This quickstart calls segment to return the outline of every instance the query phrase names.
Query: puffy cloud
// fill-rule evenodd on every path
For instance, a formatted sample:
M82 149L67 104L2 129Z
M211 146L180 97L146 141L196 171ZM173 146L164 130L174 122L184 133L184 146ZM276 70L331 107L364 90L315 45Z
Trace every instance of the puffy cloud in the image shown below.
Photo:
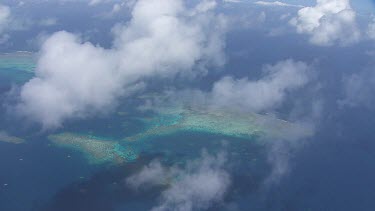
M118 25L114 28L114 43L112 49L105 49L88 42L82 42L79 37L67 32L58 32L49 37L42 47L36 70L36 77L32 79L21 88L20 99L17 109L24 115L40 123L46 128L60 126L65 119L76 117L83 117L110 109L115 104L118 97L129 95L140 87L144 78L155 76L166 77L172 77L177 74L195 75L201 73L206 65L222 65L224 60L223 51L224 44L223 39L225 30L223 18L212 11L213 8L204 6L208 1L197 5L193 8L188 8L179 0L139 0L132 10L132 18L128 24ZM194 72L193 69L199 70Z
M236 79L230 76L226 76L213 83L211 90L205 91L194 89L189 89L180 91L170 90L166 92L166 100L164 97L161 102L157 98L147 102L146 109L156 105L163 104L164 101L187 104L191 106L204 107L207 109L221 109L236 110L259 113L260 112L270 112L282 105L288 95L295 91L301 89L310 82L314 75L313 67L303 62L289 60L280 61L273 65L264 65L262 76L256 80L252 80L245 78Z
M225 77L215 83L211 92L208 97L210 105L216 107L223 107L238 108L242 110L247 110L257 112L268 111L277 107L283 102L288 93L305 85L309 82L310 67L306 64L302 62L296 62L292 60L285 60L273 65L265 65L263 72L264 76L258 80L251 81L247 78L237 79L230 77Z
M153 185L168 184L166 190L162 192L160 203L152 209L153 211L170 210L186 211L208 209L213 203L221 201L230 185L230 177L225 169L226 159L225 153L219 153L215 156L212 156L203 151L202 157L192 162L188 162L184 169L176 167L168 168L163 167L159 162L154 161L137 174L127 178L127 183L133 187L139 187L142 185Z
M4 5L0 4L0 44L6 41L8 37L8 36L5 32L9 24L11 12L9 7Z
M310 34L310 42L317 45L328 46L337 43L345 45L358 41L360 37L360 33L357 27L356 20L356 12L351 8L349 0L317 0L317 4L313 7L304 7L298 11L298 16L290 20L290 24L296 27L297 32L303 34Z
M255 4L263 6L274 6L289 7L304 7L300 5L290 4L278 1L269 2L267 1L258 1L256 2L255 3Z
M136 190L142 189L142 188L146 189L153 186L158 185L162 185L166 183L170 178L173 175L171 171L163 166L162 165L159 161L155 160L146 166L137 174L127 178L126 181L127 185Z
M97 112L110 106L116 97L120 94L121 86L120 80L115 71L115 61L106 50L95 46L90 43L83 43L75 36L66 32L59 32L52 36L44 43L36 72L36 77L32 79L23 86L21 92L21 98L22 102L18 105L18 109L26 115L36 120L41 122L46 126L58 126L63 118L85 114L93 112Z

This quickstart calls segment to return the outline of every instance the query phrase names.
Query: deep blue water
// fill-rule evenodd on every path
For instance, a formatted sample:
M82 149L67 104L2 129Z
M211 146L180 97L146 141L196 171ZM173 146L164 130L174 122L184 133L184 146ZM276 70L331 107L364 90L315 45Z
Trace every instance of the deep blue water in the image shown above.
M264 31L250 29L244 32L235 31L228 34L227 43L228 61L223 70L215 72L203 79L192 82L195 88L209 89L211 84L223 75L231 74L237 77L258 78L261 72L262 65L290 58L316 64L319 81L323 88L319 94L325 104L325 110L318 126L315 136L306 140L297 148L286 148L289 155L289 173L283 176L279 182L269 187L265 187L264 182L271 170L271 165L267 161L267 152L271 146L258 146L249 141L205 134L183 133L147 140L148 151L143 152L140 160L120 166L91 166L79 152L51 146L46 138L47 133L41 133L35 124L27 124L7 113L5 106L0 109L0 128L27 139L27 143L18 145L0 142L0 211L27 211L31 210L46 211L62 210L67 211L104 211L147 210L156 204L163 188L158 188L137 194L123 186L113 186L115 180L119 185L123 179L135 172L154 158L159 158L167 165L172 165L199 157L202 149L206 149L212 153L223 150L229 153L228 170L232 178L232 184L224 200L226 205L216 205L210 210L228 210L228 207L235 207L239 210L319 210L374 210L375 179L375 129L375 110L367 108L351 109L341 109L336 105L341 96L341 76L357 72L360 68L374 63L365 52L373 48L373 43L365 42L351 47L323 48L306 45L306 38L292 34L276 37L266 37ZM121 125L127 116L110 115L85 120L68 122L65 126L53 133L68 131L73 132L92 133L105 137L120 138L142 131L142 125L132 119L126 131ZM79 7L47 10L36 6L36 10L43 10L60 17L65 17L64 10L69 10L73 14L58 25L51 28L50 32L65 29L75 32L81 30L82 23L91 22L83 18L80 23L75 16L82 12ZM0 72L0 103L7 101L6 93L14 86L30 76L19 74L19 80L9 80L10 72ZM105 47L111 46L109 33L98 33L91 40ZM15 32L11 35L16 40L26 40L41 31L37 29L26 32ZM110 31L111 24L92 22L85 27L88 29L97 27L101 31ZM14 42L13 46L0 46L1 50L25 50L25 42ZM150 87L160 91L158 81L150 81ZM135 111L121 108L136 116ZM89 20L94 10L85 15ZM29 51L36 46L26 46ZM38 18L38 11L32 14ZM257 158L257 162L252 162L253 158ZM178 88L185 86L179 83ZM54 8L47 4L46 8Z
M293 153L290 159L291 167L290 173L282 178L278 184L265 189L263 183L270 172L270 167L266 160L266 148L255 144L251 141L201 134L184 133L148 140L153 144L152 151L145 152L138 161L120 166L105 166L97 167L89 165L80 153L48 145L48 141L42 135L29 138L26 144L14 145L0 142L0 184L9 184L0 188L0 210L92 210L143 210L148 209L155 205L162 189L152 189L139 195L123 186L119 187L113 185L113 181L120 183L125 178L138 170L145 164L156 157L163 160L166 165L199 157L201 149L205 148L210 152L216 152L223 149L222 140L226 140L225 149L229 154L229 161L232 165L227 169L231 174L233 182L225 200L229 204L234 203L239 210L372 210L375 204L371 197L375 194L375 183L373 179L375 175L373 164L375 160L375 145L371 139L374 132L371 126L374 122L370 115L366 115L361 111L352 110L351 112L342 112L331 120L324 123L317 135ZM104 122L91 121L94 129ZM253 157L260 159L256 164L250 164ZM219 206L212 210L225 210L226 206ZM90 190L88 194L82 194L81 190ZM82 129L87 128L87 124L82 124ZM250 157L247 152L253 153Z
M283 176L279 182L269 187L265 187L264 182L270 173L272 166L267 161L268 146L259 146L250 141L206 134L182 133L147 140L140 160L120 166L93 166L88 164L86 159L79 152L51 146L46 138L47 133L40 132L37 126L24 123L6 112L6 108L2 107L0 127L15 135L26 138L27 143L18 145L0 142L0 210L8 211L21 211L36 210L40 211L67 210L91 211L102 210L110 211L139 210L147 210L157 204L162 188L156 188L140 194L134 193L125 186L113 186L113 180L119 184L128 176L136 172L155 157L161 159L167 166L179 163L199 157L202 149L215 153L224 149L229 153L228 170L232 178L232 184L224 200L226 205L214 205L210 210L228 210L228 206L241 210L373 210L375 202L372 198L375 194L375 169L373 165L375 161L375 131L372 126L375 125L374 110L370 108L350 109L339 109L336 103L340 89L335 82L335 72L324 72L325 95L327 114L320 120L315 136L304 141L302 145L295 149L293 148L281 153L289 153L290 172ZM81 121L68 122L65 126L53 133L66 131L88 133L116 139L143 131L143 125L129 118L127 130L120 126L127 118L138 115L134 109L128 109L133 106L131 102L127 102L119 108L128 112L125 116L113 115L98 117ZM1 79L1 104L7 101L6 93L17 81L10 81L7 75L3 75ZM335 62L330 60L322 62L324 68L333 67ZM339 70L350 72L350 61L346 61L347 66ZM227 67L240 68L241 64L236 65L236 60ZM261 61L258 65L254 63L254 69L259 69ZM246 70L242 69L237 74L245 74ZM258 162L251 162L256 157ZM357 61L364 63L361 58Z
M156 156L167 165L174 165L200 157L201 149L207 149L211 154L224 149L222 140L226 140L225 149L229 154L231 166L230 170L240 178L254 180L243 190L246 180L238 184L244 194L254 189L262 182L262 178L267 175L268 167L262 158L265 154L261 147L248 140L233 139L229 141L227 137L223 137L201 134L184 133L148 140L150 144L142 154L140 161L119 166L90 166L80 153L51 146L43 136L32 138L25 144L16 145L4 143L0 144L0 165L2 170L0 176L0 183L9 185L1 187L0 198L0 210L28 210L32 208L36 210L69 210L112 210L116 208L126 210L133 210L145 206L150 208L156 204L161 190L151 190L151 192L140 195L132 192L124 186L119 189L109 190L114 180L121 184L122 180L136 171L132 170L135 165L137 170ZM80 194L80 190L84 188L93 191L86 195ZM118 192L122 193L123 198L112 199ZM259 158L259 163L251 163L252 158ZM82 200L77 200L81 197L88 199ZM148 157L143 161L143 156ZM248 152L253 152L249 156Z

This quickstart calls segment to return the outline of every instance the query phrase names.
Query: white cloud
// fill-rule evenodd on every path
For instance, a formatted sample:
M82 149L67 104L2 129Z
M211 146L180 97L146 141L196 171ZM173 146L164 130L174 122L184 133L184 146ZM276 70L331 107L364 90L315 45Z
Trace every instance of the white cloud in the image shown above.
M17 7L21 7L25 5L25 2L23 1L19 1L17 5L19 6Z
M196 12L205 12L213 9L217 6L217 2L216 1L208 0L202 0L196 7Z
M188 162L184 169L176 167L165 168L158 162L153 162L142 170L141 172L128 178L126 183L132 187L139 187L142 185L152 186L153 185L168 184L168 188L162 192L161 197L160 204L151 209L154 211L171 210L183 211L200 210L209 208L213 203L221 201L230 185L230 177L225 169L225 165L227 161L225 153L219 153L215 156L212 156L203 151L202 157L192 162Z
M358 41L360 38L360 33L357 27L356 20L356 12L351 8L349 0L317 0L317 4L313 7L307 7L303 8L298 11L298 16L290 20L290 24L296 27L298 33L311 35L310 42L317 45L326 46L332 45L338 43L342 45L346 45Z
M120 11L121 11L123 4L124 3L119 4L121 3L117 3L113 5L112 9L111 14L115 14L119 12Z
M9 26L9 24L11 12L10 8L7 6L0 4L0 44L4 42L8 39L9 35L8 35L5 33L7 29Z
M9 40L10 36L9 32L14 31L18 31L27 30L31 28L35 25L44 26L49 26L54 25L57 23L57 19L53 18L49 18L38 20L40 21L35 21L24 18L16 17L12 16L11 8L0 3L0 44L4 43Z
M278 1L269 2L267 1L258 1L253 3L258 5L265 6L275 6L290 7L298 7L300 8L304 6L300 5L290 4Z
M282 61L274 65L266 65L263 70L264 76L258 80L253 81L246 78L239 79L235 79L231 77L225 77L215 83L208 99L211 106L220 107L238 108L242 110L247 110L255 112L269 111L280 105L284 100L287 94L290 92L306 85L309 81L310 67L302 62L295 62L292 60L288 60Z
M11 12L9 7L4 5L1 5L0 3L0 26L2 26L6 25L9 20Z
M134 6L134 5L137 0L123 0L119 1L111 0L89 0L88 3L89 6L96 6L102 4L107 3L109 4L114 3L114 5L122 6L126 5L127 6ZM74 2L76 0L70 0Z
M157 96L153 98L145 100L145 104L139 108L142 110L152 109L166 105L180 105L192 107L196 109L208 110L241 111L239 112L268 113L262 117L262 125L271 128L275 126L275 119L277 115L273 113L287 102L290 110L284 112L283 119L286 118L295 123L293 127L285 128L282 133L282 138L290 141L302 139L311 136L314 132L315 126L315 122L319 120L319 116L321 112L320 105L319 96L315 96L316 90L316 85L312 83L315 77L315 72L313 67L305 63L291 60L284 60L272 65L265 65L263 69L263 74L257 79L242 78L238 79L231 77L224 77L213 83L211 90L204 91L196 89L174 90L169 90L165 92L163 97ZM315 97L306 99L302 94L307 94ZM301 100L308 103L301 104Z
M103 0L90 0L89 3L90 6L93 6L99 4L103 2Z
M370 39L375 39L375 19L374 17L370 23L369 23L367 31L367 34Z
M265 65L263 68L263 73L260 78L253 80L246 78L235 79L229 76L224 77L213 83L211 91L203 91L195 89L189 89L180 91L170 90L165 93L168 102L181 103L185 105L200 107L204 107L207 109L225 109L259 113L260 112L271 112L283 105L287 97L294 92L307 86L314 76L313 67L302 62L294 61L289 59L278 62L273 65ZM151 104L154 105L164 104L156 99L152 99Z
M241 13L233 14L229 17L227 18L228 20L228 25L230 30L237 30L252 29L260 27L264 25L267 19L267 15L265 11L247 11L246 14Z
M197 67L203 67L207 65L223 65L224 29L224 22L222 17L217 15L209 8L202 10L201 3L194 8L186 8L181 0L139 0L133 8L131 21L124 25L117 25L114 30L114 46L110 49L105 49L87 42L83 43L78 36L65 32L58 32L52 35L43 45L37 65L36 76L22 87L20 95L21 101L16 109L24 115L40 123L46 128L60 126L65 119L74 118L80 118L110 109L116 102L118 97L133 93L137 88L144 78L157 75L163 77L172 77L177 74L201 74L192 69L205 70Z
M365 107L372 108L375 101L373 94L375 91L375 72L372 68L361 72L357 73L344 77L343 83L344 85L343 89L344 93L344 98L338 101L341 106L358 107Z
M291 143L292 142L283 142L282 140L278 140L273 143L272 143L268 152L268 156L267 159L269 163L271 166L271 170L270 175L266 178L264 182L266 187L267 188L271 186L276 185L281 181L281 179L289 173L291 169L290 164L290 155L291 147L291 146L287 145Z
M239 0L223 0L223 2L228 3L240 3L243 1Z
M55 18L48 18L40 20L38 24L41 26L52 26L57 24L58 22L59 21Z
M127 185L134 189L134 190L138 190L143 188L146 189L153 186L158 185L162 185L167 183L171 176L174 176L171 170L164 167L159 161L155 160L149 164L142 169L138 174L128 177L126 180Z

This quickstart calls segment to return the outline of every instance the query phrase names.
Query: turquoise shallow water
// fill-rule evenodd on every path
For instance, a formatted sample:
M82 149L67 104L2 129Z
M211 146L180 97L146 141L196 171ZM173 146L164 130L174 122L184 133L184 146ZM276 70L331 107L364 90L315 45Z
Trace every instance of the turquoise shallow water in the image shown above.
M0 54L0 79L3 85L10 83L22 84L29 80L34 74L33 72L36 66L36 61L34 53L24 52L16 52L14 53Z

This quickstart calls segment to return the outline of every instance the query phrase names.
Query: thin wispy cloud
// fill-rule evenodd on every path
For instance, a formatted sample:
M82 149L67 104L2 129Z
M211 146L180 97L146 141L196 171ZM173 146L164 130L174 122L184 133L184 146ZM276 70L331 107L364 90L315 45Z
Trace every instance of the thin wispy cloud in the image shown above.
M6 30L9 25L10 18L11 12L9 7L4 5L0 4L0 44L6 41L9 37L9 35L5 33Z
M278 1L269 2L267 1L256 1L258 2L254 2L254 4L262 6L272 6L289 7L293 7L301 8L305 7L301 5L290 4Z

